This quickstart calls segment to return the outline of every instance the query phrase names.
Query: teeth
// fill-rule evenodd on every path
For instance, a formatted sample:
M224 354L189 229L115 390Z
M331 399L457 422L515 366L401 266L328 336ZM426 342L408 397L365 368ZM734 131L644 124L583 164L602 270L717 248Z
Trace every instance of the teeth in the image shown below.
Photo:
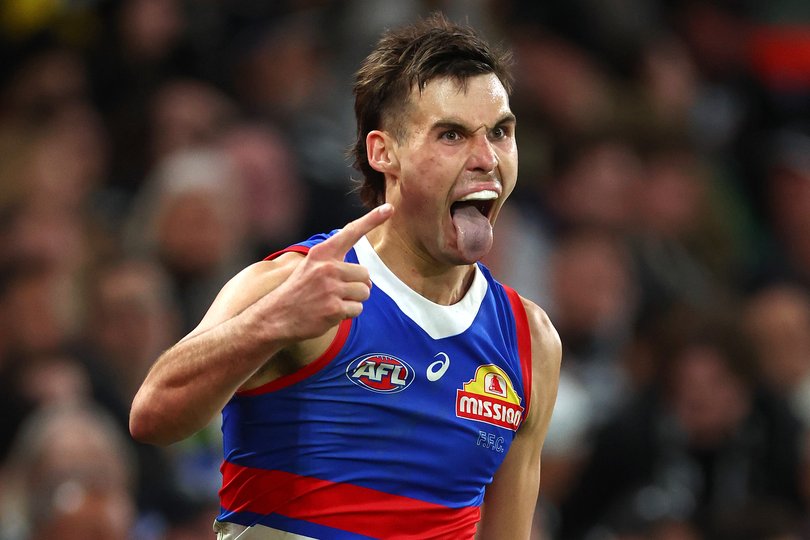
M482 190L482 191L471 193L460 199L459 200L460 202L464 201L479 200L492 200L497 199L498 195L495 191L489 190Z

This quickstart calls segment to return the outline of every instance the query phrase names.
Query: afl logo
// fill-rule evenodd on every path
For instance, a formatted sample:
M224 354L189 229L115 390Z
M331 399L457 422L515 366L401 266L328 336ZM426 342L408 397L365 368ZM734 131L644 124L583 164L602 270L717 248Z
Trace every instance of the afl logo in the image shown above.
M404 361L393 356L380 353L375 353L360 357L351 362L347 368L346 375L353 383L368 390L379 393L397 393L408 387L414 381L414 373L411 367Z

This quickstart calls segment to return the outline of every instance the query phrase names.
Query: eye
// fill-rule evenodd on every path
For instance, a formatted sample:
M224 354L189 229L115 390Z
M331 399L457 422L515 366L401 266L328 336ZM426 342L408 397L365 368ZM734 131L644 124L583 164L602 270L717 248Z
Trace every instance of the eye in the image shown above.
M454 130L450 130L443 132L440 136L441 139L451 142L455 142L461 140L461 135L458 131Z
M490 138L494 140L500 140L505 138L509 136L509 131L506 127L498 126L491 130L490 134Z

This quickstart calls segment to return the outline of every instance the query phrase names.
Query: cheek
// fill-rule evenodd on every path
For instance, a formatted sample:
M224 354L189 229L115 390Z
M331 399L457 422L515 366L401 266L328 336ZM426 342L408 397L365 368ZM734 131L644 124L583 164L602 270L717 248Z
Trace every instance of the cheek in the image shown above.
M439 175L445 166L444 160L440 157L432 153L426 152L420 152L423 156L416 156L412 163L411 173L410 177L418 182L419 180Z
M412 162L408 169L403 170L402 185L403 202L428 207L439 205L444 201L451 186L454 177L445 161L435 156L431 156L420 160Z
M517 147L513 142L509 147L505 148L499 155L499 167L502 178L501 179L504 185L504 189L511 191L516 182L518 166L518 154Z
M435 214L437 206L437 195L431 191L430 186L426 184L411 182L403 185L402 196L398 206L410 216L414 216L417 223L423 223L427 217Z

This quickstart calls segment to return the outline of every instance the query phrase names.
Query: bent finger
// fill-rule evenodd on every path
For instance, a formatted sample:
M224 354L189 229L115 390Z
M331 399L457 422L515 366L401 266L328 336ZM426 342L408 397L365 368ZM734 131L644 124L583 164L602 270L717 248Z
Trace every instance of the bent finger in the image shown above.
M347 301L364 301L368 299L370 295L370 288L366 283L358 282L344 283L342 298Z
M359 264L351 263L341 263L337 270L337 275L342 281L349 282L356 282L365 283L369 285L371 284L370 275L368 269Z
M355 318L361 314L363 310L363 303L359 301L344 301L344 309L345 319Z

